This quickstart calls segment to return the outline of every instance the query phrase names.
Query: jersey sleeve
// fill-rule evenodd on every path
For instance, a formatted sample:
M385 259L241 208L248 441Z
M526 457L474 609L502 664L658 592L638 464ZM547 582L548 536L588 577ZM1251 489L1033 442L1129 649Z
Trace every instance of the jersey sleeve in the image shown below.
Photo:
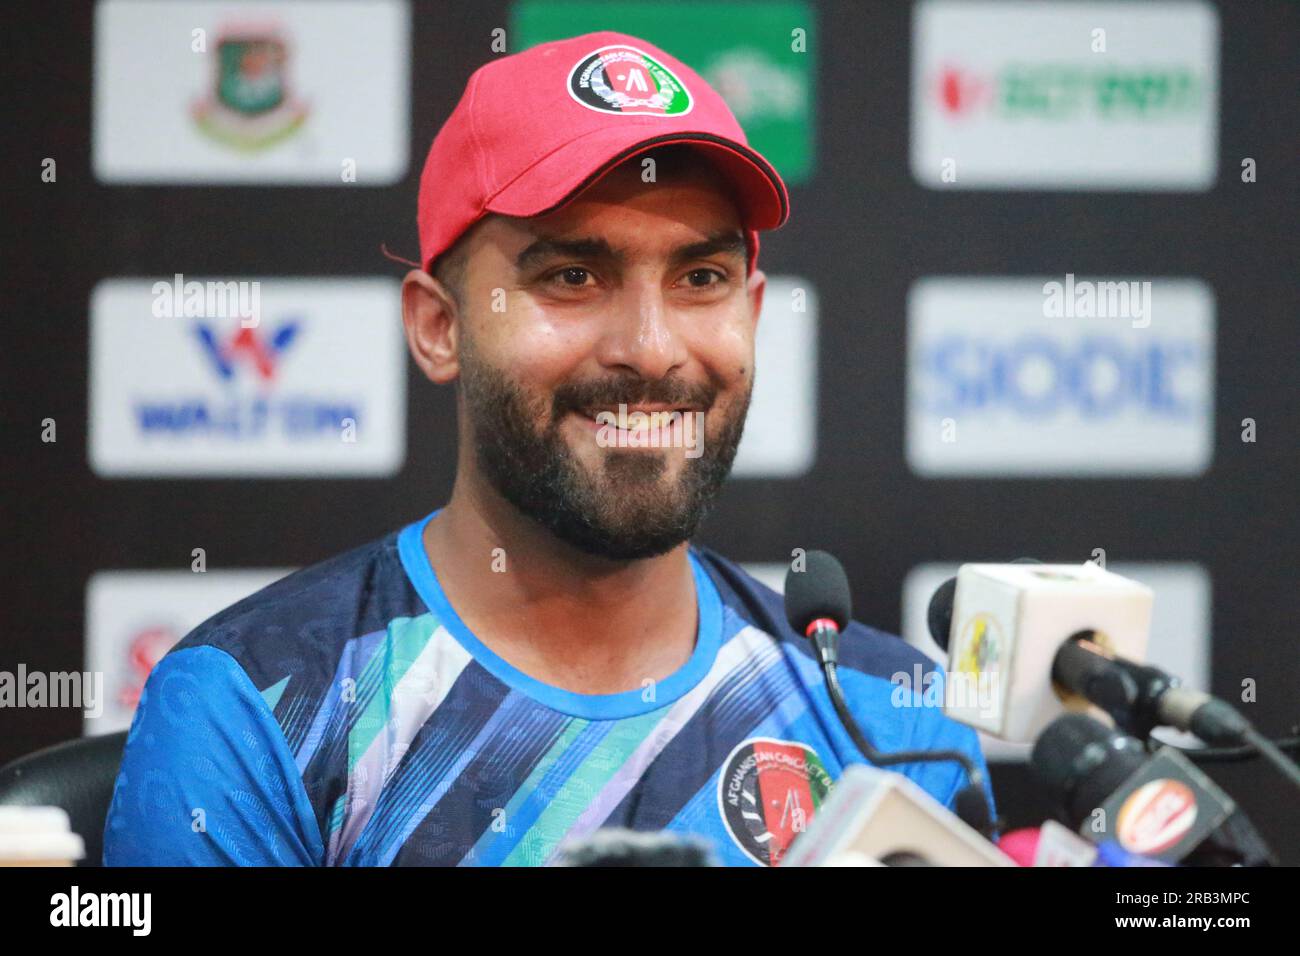
M986 762L976 730L945 716L942 707L945 672L941 665L926 661L923 672L903 670L895 676L896 682L841 669L840 675L850 707L863 730L879 749L886 752L951 750L966 754L981 772L991 816L996 818L996 805ZM965 769L953 760L901 764L891 768L909 777L948 809L954 810L958 792L968 785ZM921 677L919 689L901 678ZM858 753L844 734L843 740L854 755Z
M241 666L226 651L210 646L194 646L171 652L158 663L148 679L131 727L104 832L104 865L113 866L319 865L325 859L320 829L292 753L268 704Z

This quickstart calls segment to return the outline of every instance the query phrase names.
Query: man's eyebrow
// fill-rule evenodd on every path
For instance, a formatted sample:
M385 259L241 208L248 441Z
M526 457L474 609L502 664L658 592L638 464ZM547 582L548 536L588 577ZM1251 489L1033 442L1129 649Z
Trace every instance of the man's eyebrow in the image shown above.
M744 258L748 254L744 237L739 231L714 234L704 241L677 248L673 253L671 259L674 265L688 261L703 258L721 253L734 254Z
M602 260L620 264L625 258L624 253L611 247L607 241L598 237L563 239L540 237L522 250L515 258L515 269L522 271L552 258L568 258L580 260ZM673 265L722 253L746 257L748 251L744 237L738 230L713 234L703 241L676 248L669 259Z
M619 262L623 260L623 254L615 250L602 238L557 239L543 236L532 243L519 253L515 260L516 270L523 271L536 264L554 258L571 258L585 260L601 260Z

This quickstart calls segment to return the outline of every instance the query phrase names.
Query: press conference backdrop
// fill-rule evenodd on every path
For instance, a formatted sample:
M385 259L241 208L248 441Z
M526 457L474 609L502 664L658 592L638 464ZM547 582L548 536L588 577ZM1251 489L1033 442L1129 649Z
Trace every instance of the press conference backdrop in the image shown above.
M777 583L794 547L827 547L847 565L859 618L937 652L924 633L924 601L955 563L1030 555L1061 561L1097 560L1156 588L1152 658L1234 702L1273 736L1300 722L1300 645L1297 641L1296 47L1300 14L1291 3L606 2L106 2L8 11L12 80L9 241L6 245L6 624L0 639L0 671L102 675L102 706L5 706L0 762L71 736L125 728L150 665L200 620L288 571L383 534L446 501L455 465L454 393L428 385L406 358L399 322L400 267L379 250L415 257L414 200L423 153L475 67L496 56L561 36L610 27L640 35L692 64L726 96L753 143L776 163L792 190L792 221L762 242L769 288L759 331L756 395L735 472L700 537ZM1261 765L1214 769L1288 863L1300 863L1300 807ZM1002 812L1015 824L1036 823L1048 812L1017 751L988 742Z

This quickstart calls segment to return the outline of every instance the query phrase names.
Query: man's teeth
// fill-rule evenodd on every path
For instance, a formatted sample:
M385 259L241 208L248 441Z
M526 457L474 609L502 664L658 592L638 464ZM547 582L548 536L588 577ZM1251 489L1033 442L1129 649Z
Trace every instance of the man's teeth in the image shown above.
M588 417L600 424L608 423L616 427L621 427L626 423L626 431L632 432L645 431L656 425L665 426L671 423L673 414L682 414L680 409L662 409L651 411L640 411L636 409L628 409L625 416L625 422L621 420L618 410L596 410L586 413ZM607 412L602 419L602 412Z

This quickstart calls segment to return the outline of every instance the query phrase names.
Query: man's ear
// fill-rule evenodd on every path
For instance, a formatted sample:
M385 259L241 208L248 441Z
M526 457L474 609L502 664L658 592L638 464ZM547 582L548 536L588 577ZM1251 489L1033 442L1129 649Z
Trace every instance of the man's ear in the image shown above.
M764 272L756 268L748 277L746 285L746 293L751 305L753 323L756 328L762 309L766 284L766 277Z
M459 373L458 344L459 333L457 307L454 297L439 280L420 270L412 269L404 278L402 288L402 311L404 328L409 350L416 364L427 378L437 384L446 384L455 380Z

